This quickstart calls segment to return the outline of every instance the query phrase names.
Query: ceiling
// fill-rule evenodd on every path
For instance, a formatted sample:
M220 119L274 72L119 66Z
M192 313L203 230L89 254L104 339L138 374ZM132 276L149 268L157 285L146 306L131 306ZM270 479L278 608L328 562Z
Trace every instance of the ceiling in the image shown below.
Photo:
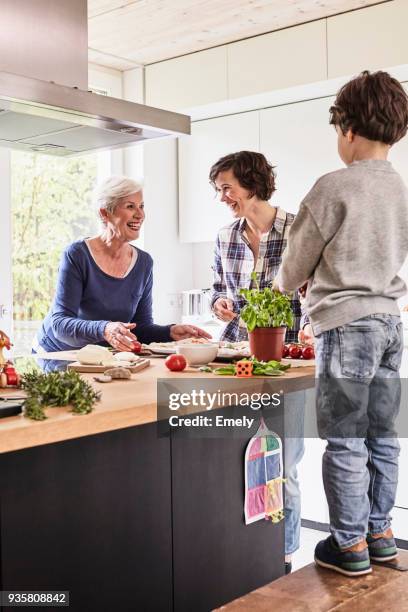
M379 0L88 0L89 61L121 70L125 70L216 46L278 29L379 3Z

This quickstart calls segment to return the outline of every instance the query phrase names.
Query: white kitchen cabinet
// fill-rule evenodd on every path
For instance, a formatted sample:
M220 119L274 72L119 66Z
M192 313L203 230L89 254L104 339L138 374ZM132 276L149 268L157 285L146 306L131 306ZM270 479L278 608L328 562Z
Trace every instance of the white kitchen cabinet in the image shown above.
M408 19L408 0L395 0L389 2L327 18L328 72L328 78L356 74L365 69L373 70L395 66L408 63L408 38L406 34L406 27Z
M333 126L329 125L329 108L334 98L322 98L268 109L260 111L260 150L276 168L277 178L277 190L273 197L272 202L290 212L297 212L301 201L313 185L317 178L328 172L341 168L343 164L337 154L337 137Z
M243 150L259 151L259 111L246 113L197 122L192 124L192 135L179 138L179 233L181 242L213 242L219 229L233 220L225 205L219 202L212 187L209 183L208 175L211 166L222 156L232 152Z
M197 53L187 55L173 59L146 66L145 72L146 104L152 106L172 110L176 110L203 105L227 99L227 53L225 45Z
M306 24L281 30L228 45L228 84L229 98L237 98L260 93L327 79L326 46L326 27L325 20L319 20Z

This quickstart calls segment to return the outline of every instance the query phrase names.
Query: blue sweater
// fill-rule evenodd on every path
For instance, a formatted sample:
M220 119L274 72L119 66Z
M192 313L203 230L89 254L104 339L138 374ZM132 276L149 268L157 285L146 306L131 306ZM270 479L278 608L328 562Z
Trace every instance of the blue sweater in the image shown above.
M111 321L132 322L137 324L133 331L141 342L170 341L170 326L154 325L152 315L152 288L153 278L152 273L153 261L150 255L144 251L137 249L138 255L135 265L125 278L112 277L101 270L92 257L84 240L80 240L71 244L63 253L58 274L56 293L51 309L45 318L37 335L40 346L47 351L56 351L78 348L90 343L107 345L103 335L106 324Z

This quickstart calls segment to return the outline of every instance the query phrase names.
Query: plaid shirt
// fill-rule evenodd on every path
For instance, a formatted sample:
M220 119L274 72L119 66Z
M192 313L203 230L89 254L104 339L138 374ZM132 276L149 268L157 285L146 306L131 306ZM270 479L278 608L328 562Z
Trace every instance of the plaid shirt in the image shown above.
M251 288L251 274L254 270L254 256L249 244L246 234L246 219L241 219L221 229L218 234L215 249L214 280L211 301L212 307L218 298L228 298L232 300L234 305L234 312L239 313L246 301L239 293L240 288ZM278 271L287 242L290 227L296 216L277 207L277 213L271 230L261 237L258 257L255 268L260 288L270 286ZM221 336L221 340L238 341L247 339L247 329L239 316L227 324ZM292 307L295 319L293 328L286 331L286 342L296 342L301 323L302 311L297 291L293 296ZM305 314L301 324L308 322Z

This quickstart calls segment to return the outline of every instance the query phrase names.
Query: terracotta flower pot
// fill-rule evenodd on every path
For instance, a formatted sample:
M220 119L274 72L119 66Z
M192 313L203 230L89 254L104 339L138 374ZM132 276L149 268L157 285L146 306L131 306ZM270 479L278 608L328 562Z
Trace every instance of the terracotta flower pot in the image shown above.
M279 361L282 359L282 355L286 331L286 327L278 327L276 328L256 328L251 332L249 332L249 344L251 355L255 356L256 359L264 361L274 360Z

